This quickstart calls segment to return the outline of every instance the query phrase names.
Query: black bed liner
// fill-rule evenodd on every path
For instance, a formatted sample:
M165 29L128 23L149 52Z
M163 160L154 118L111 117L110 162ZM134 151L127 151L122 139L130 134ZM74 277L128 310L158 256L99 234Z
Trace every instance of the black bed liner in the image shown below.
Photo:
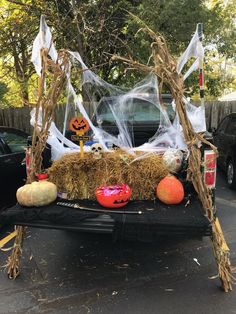
M153 201L132 201L122 209L123 214L114 214L111 208L107 213L91 212L84 210L62 206L58 206L56 202L44 207L31 207L29 208L23 207L18 204L6 210L0 214L0 220L9 224L24 225L33 227L83 231L84 232L109 233L118 236L116 237L142 238L146 236L153 237L160 235L172 234L190 236L194 235L199 236L207 236L211 235L211 227L209 222L202 212L202 208L197 196L193 196L186 207L187 199L178 205L166 205L157 200ZM96 210L103 209L97 202L86 200L79 200L77 201L70 201L70 203L77 203L81 206ZM126 210L133 211L141 211L143 214L125 214Z

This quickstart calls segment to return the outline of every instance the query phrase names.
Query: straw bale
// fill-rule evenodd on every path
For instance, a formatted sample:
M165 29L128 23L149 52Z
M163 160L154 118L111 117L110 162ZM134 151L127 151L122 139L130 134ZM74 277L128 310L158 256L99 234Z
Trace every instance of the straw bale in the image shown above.
M152 154L136 160L134 160L135 157L122 151L103 153L103 158L99 159L94 159L92 153L85 153L84 158L81 158L79 153L73 153L64 155L61 159L54 161L52 167L48 170L49 174L50 180L56 184L59 191L67 193L68 199L95 199L95 189L102 185L110 185L126 183L132 188L132 199L139 200L150 199L154 199L156 187L160 180L168 174L168 171L162 160L162 155L158 154Z

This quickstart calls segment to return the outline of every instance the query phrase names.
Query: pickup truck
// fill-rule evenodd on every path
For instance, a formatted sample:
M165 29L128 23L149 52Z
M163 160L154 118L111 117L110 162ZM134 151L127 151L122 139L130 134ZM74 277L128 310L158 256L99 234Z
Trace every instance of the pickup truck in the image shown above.
M211 226L208 220L204 215L201 203L191 183L186 181L186 164L177 177L183 182L185 193L185 197L181 204L177 205L166 205L157 199L153 201L130 201L125 207L118 211L111 209L105 209L99 205L96 201L86 200L76 200L70 201L58 198L55 202L47 206L41 207L24 208L18 204L2 213L2 218L13 224L20 225L43 228L49 228L69 230L74 230L82 232L105 233L112 235L114 239L123 238L132 240L151 241L161 235L169 235L193 237L211 236ZM133 142L134 146L140 145L148 141L148 139L154 135L157 129L157 118L160 114L157 107L148 108L148 104L137 99L137 105L138 109L136 113L132 118ZM116 135L118 130L110 114L110 105L106 105L107 101L111 104L108 98L100 102L93 117L93 123L102 125L103 128L112 134ZM173 119L173 110L171 104L171 96L165 95L163 99L171 119ZM202 147L202 155L206 149L210 149L206 147ZM145 113L142 111L145 107Z

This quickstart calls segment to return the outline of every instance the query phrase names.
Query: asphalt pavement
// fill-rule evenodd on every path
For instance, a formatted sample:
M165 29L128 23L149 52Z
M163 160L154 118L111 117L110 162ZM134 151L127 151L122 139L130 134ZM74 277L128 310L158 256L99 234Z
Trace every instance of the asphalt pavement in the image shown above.
M210 239L189 239L163 238L154 243L114 242L110 236L86 234L53 230L36 229L28 228L24 246L21 274L14 282L8 279L3 267L0 273L0 314L21 313L51 313L64 314L69 313L144 314L155 313L166 314L205 313L209 314L236 313L236 285L231 293L222 292L220 285ZM236 266L236 192L228 190L222 173L218 173L216 198L218 213L226 239L231 250L231 263ZM4 266L9 252L0 252L0 264Z

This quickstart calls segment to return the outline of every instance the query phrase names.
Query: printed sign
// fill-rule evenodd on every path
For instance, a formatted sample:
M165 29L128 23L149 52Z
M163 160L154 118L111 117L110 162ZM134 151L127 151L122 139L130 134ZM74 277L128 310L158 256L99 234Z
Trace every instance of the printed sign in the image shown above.
M83 142L91 140L90 139L90 137L88 136L76 135L72 135L71 138L73 141L83 141Z

